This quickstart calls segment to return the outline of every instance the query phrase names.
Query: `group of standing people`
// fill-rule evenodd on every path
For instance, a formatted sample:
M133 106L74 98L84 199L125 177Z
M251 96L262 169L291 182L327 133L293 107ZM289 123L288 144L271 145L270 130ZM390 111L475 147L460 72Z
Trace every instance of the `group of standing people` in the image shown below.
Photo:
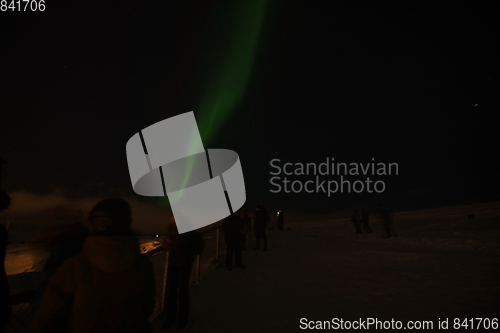
M363 234L362 227L366 233L372 233L372 230L369 224L369 214L366 209L362 208L361 213L361 217L358 213L359 210L355 209L350 221L354 223L355 229L357 234ZM388 238L392 237L397 237L398 235L394 227L394 223L392 215L388 209L382 206L379 206L379 214L384 224L385 229Z
M164 306L166 318L161 328L168 329L177 321L177 330L185 327L188 321L189 313L189 283L192 265L194 256L201 253L203 246L203 241L200 235L195 231L179 234L173 217L169 226L168 236L163 247L169 253L165 301ZM246 242L250 236L251 230L250 219L246 207L241 207L224 220L222 228L225 235L226 249L225 266L228 271L233 270L233 257L234 259L234 267L242 269L246 268L242 260L242 251L246 250ZM267 252L267 243L266 226L270 219L267 211L261 203L256 209L255 226L256 246L252 249L260 251L260 243L263 239L263 250Z
M250 219L246 208L242 207L226 218L223 224L223 230L225 234L226 250L225 266L228 271L231 271L233 267L233 256L234 258L236 268L246 268L242 261L242 252L245 248L246 242L250 235L251 228L250 223ZM259 204L256 208L255 218L255 222L254 226L255 230L256 244L253 250L260 250L261 239L263 242L263 251L267 251L267 243L266 226L270 219L268 213L263 204Z

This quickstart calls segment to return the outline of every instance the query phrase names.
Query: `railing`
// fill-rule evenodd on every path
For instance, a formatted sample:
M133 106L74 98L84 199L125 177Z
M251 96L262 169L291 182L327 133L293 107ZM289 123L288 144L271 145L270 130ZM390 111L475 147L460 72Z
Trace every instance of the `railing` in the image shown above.
M18 333L31 332L31 323L41 300L41 294L40 290L36 288L36 283L32 283L33 286L27 290L11 295L12 313L5 329L5 333ZM211 269L219 267L220 263L220 252L226 246L221 244L221 227L219 222L215 227L203 230L201 232L205 245L201 255L198 255L193 263L194 267L191 279L191 284L199 283L201 280ZM166 266L166 253L160 246L142 255L149 258L154 267L156 285L155 308L151 314L150 321L152 321L162 312L164 303L166 278L165 274ZM36 281L41 273L33 271L32 282ZM252 217L250 235L254 236L254 220Z

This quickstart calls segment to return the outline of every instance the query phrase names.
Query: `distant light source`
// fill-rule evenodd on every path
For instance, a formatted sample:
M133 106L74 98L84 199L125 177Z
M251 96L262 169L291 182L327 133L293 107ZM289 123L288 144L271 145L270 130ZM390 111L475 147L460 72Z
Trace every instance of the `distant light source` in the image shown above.
M159 237L157 233L155 236L157 239Z

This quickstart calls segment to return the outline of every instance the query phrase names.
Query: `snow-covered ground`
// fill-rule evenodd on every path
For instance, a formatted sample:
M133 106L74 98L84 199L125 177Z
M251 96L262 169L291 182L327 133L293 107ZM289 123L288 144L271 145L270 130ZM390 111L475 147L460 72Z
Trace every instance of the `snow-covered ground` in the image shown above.
M371 223L374 233L358 235L348 217L340 219L314 219L293 223L291 231L268 231L269 251L245 251L242 256L247 269L229 271L222 268L210 271L199 284L193 286L191 294L191 318L185 332L300 332L302 317L313 326L335 318L347 320L365 320L373 318L383 321L389 320L401 321L403 328L410 321L431 321L433 326L422 331L438 331L439 322L448 319L450 331L471 331L470 320L468 329L462 326L460 330L452 329L457 317L463 325L463 319L482 318L494 319L500 317L500 203L489 203L479 205L441 208L393 214L399 238L384 238L384 228L374 216ZM155 332L161 332L160 326L163 316L155 322ZM478 321L474 319L474 331L486 331L477 327ZM475 213L475 221L467 218L469 213Z

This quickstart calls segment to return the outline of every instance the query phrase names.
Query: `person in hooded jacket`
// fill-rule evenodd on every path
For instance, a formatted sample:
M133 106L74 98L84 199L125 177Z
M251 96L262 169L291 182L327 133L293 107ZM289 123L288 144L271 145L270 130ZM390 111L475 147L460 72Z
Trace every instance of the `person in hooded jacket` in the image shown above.
M131 207L124 199L113 198L104 200L95 205L89 216L90 234L84 242L81 254L66 260L50 279L44 293L41 304L35 315L32 328L34 333L49 332L87 333L94 332L151 332L149 318L155 306L155 280L153 267L149 260L140 254L138 237L131 231Z
M167 329L174 324L178 314L176 330L184 329L188 322L190 305L189 292L189 284L194 256L201 253L203 246L203 240L200 234L194 231L179 234L174 217L172 215L168 230L168 236L163 244L164 250L169 251L165 301L164 306L166 317L165 321L162 325L162 329Z

